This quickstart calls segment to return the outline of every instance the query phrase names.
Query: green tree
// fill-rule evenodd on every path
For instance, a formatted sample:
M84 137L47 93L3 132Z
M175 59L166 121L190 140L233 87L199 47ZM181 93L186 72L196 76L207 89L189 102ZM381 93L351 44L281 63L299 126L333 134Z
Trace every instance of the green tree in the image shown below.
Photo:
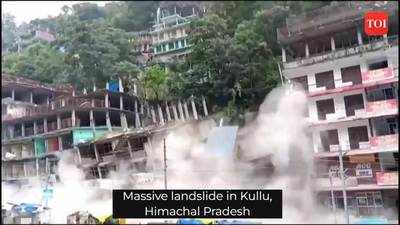
M154 65L148 68L147 68L141 80L141 83L143 86L146 98L158 101L168 98L167 80L168 74L165 69L166 68L162 68L160 65Z
M16 43L17 39L17 27L15 23L15 18L13 15L6 13L7 14L2 14L2 53L5 51L16 51L17 49Z
M57 83L61 82L61 75L65 69L64 59L64 55L49 45L47 44L37 43L27 48L27 50L21 53L14 53L3 55L2 60L2 72L7 73L23 76L29 78L43 82L50 83Z

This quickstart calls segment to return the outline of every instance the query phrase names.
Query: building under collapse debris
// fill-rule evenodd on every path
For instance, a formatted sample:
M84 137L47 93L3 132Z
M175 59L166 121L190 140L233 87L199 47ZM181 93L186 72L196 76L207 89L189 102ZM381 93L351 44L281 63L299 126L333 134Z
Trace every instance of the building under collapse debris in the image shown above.
M339 169L339 150L343 151L343 159L346 175L347 203L352 214L358 216L369 216L373 215L397 218L396 213L398 209L398 71L398 2L369 1L371 2L334 2L330 5L302 15L288 17L285 27L278 29L277 37L282 47L283 76L290 81L301 84L308 96L308 117L312 134L317 177L317 192L322 202L331 205L332 201L330 190L334 191L334 203L341 209L344 204L340 176L336 173ZM389 34L382 36L367 36L363 31L363 19L365 11L389 11ZM386 214L388 208L394 209L392 215ZM331 185L328 177L329 173L333 176Z
M14 182L23 184L31 179L43 178L51 174L57 173L57 164L60 152L67 151L73 152L76 157L76 163L86 170L87 178L93 177L100 178L107 175L110 161L128 156L132 159L146 156L142 154L143 143L146 142L145 135L141 135L136 141L124 143L131 147L126 148L122 142L116 145L119 150L114 152L116 146L107 144L91 145L90 149L78 148L80 144L102 138L106 139L116 133L125 131L150 130L164 126L168 126L178 121L196 120L208 116L205 98L192 98L175 102L158 102L141 100L137 95L125 92L121 81L110 81L104 90L94 87L92 91L80 92L69 86L48 86L32 80L6 74L2 74L2 182Z

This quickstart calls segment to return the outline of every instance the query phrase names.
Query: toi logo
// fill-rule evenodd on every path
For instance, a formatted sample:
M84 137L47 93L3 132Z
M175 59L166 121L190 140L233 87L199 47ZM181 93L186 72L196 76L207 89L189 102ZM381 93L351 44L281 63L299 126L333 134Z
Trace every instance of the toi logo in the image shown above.
M387 12L373 11L369 11L371 12L366 12L364 16L364 30L367 35L372 36L381 36L388 33L388 16Z

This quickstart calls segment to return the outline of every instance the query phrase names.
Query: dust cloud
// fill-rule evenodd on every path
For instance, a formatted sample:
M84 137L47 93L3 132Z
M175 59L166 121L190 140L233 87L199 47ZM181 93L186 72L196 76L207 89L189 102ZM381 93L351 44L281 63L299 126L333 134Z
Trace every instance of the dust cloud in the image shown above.
M274 89L266 98L259 110L255 119L239 129L236 142L236 149L239 153L241 160L235 160L237 152L228 153L222 157L211 150L205 148L209 132L218 125L214 120L209 119L198 122L194 121L182 124L177 128L161 134L156 134L151 137L151 145L146 144L146 151L151 158L148 162L148 169L153 170L152 181L139 185L132 183L129 178L135 171L129 171L127 165L121 163L119 172L111 173L111 180L120 180L124 182L111 182L108 191L93 187L88 181L84 181L84 176L81 170L76 167L72 153L64 152L60 155L59 170L58 170L61 182L54 185L54 197L49 204L51 209L50 223L65 223L68 215L79 210L88 211L95 216L112 214L111 188L147 188L164 189L163 174L163 140L165 139L167 154L167 173L168 189L181 188L193 189L232 188L274 188L283 190L283 219L273 220L263 220L264 223L334 223L334 216L315 201L313 191L313 183L311 178L312 168L312 148L305 115L307 104L305 93L298 86L285 86ZM11 199L16 199L26 202L40 202L42 188L40 183L32 183L29 188L19 189L3 184L2 204ZM266 176L262 173L254 173L256 169L269 170L261 165L252 163L251 160L263 158L267 157L271 162L274 168L272 175ZM344 216L337 215L338 220Z

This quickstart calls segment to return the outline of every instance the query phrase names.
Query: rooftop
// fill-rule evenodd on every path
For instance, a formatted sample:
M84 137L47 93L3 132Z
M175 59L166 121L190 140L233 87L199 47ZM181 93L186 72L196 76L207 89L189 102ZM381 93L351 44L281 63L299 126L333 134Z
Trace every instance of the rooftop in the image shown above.
M362 22L365 11L376 10L383 10L388 11L392 14L398 11L398 5L397 1L351 1L349 2L332 2L331 5L325 6L315 10L299 15L291 15L286 20L286 26L278 29L277 32L277 38L280 43L285 44L301 40L306 38L310 38L323 35L334 31L347 29L356 26Z

